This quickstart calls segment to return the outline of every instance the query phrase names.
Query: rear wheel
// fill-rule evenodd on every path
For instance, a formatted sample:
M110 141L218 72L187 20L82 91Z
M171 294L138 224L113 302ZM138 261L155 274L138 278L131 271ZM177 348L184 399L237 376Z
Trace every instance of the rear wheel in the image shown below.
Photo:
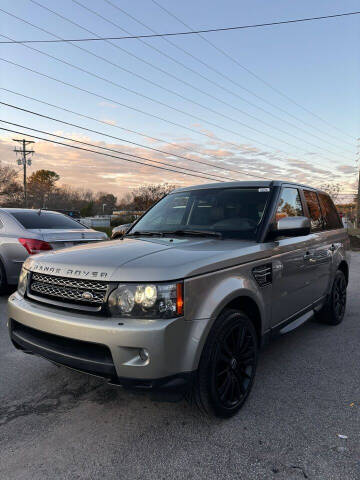
M8 285L7 282L6 274L5 269L3 264L0 259L0 294L4 294L7 290Z
M331 293L326 303L319 313L318 317L321 322L331 325L336 325L340 324L343 320L345 313L346 309L347 291L347 282L344 273L338 269L334 279Z
M220 316L215 323L210 333L203 351L197 374L197 380L194 387L194 397L200 408L209 414L224 418L234 416L242 406L250 393L253 383L257 365L258 347L257 335L253 323L244 313L234 310L226 310Z

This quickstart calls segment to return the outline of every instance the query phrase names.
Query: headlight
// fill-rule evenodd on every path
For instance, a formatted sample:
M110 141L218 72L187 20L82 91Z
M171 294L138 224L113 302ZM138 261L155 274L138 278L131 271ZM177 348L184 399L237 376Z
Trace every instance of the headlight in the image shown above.
M20 274L18 284L18 292L23 296L24 296L27 288L28 272L24 267L23 267Z
M110 294L108 301L108 305L112 316L140 318L171 318L183 315L183 283L158 284L119 284L117 288Z

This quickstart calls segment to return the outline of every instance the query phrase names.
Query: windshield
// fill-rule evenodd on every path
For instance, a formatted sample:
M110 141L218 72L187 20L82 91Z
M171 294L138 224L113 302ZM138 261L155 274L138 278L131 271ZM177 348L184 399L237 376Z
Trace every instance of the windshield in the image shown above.
M26 229L60 229L65 230L80 229L84 229L86 228L71 218L61 214L34 210L32 211L27 211L11 212L11 215Z
M226 237L256 240L257 230L262 218L269 195L270 188L229 188L227 189L213 189L186 191L168 195L157 204L131 229L130 234L171 232L192 231L216 232Z

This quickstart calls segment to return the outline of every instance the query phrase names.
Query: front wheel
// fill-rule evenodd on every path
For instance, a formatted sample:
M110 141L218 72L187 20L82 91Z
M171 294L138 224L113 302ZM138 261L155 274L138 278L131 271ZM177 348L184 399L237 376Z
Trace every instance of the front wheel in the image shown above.
M343 320L345 313L346 308L347 292L347 284L345 276L342 271L338 270L335 275L331 292L328 299L326 303L319 313L318 317L321 322L331 325L336 325L340 324Z
M253 385L257 365L258 349L258 339L253 323L244 313L234 310L226 310L217 319L209 335L202 354L197 374L197 380L194 387L194 395L198 406L208 414L224 418L232 416L238 412L247 398Z

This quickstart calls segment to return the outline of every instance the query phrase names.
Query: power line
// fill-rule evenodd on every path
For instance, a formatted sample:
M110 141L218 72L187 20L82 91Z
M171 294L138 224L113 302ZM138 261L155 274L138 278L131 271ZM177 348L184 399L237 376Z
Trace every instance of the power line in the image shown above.
M223 182L223 179L234 181L234 178L224 177L213 178L217 176L210 174L204 174L196 170L187 168L187 167L180 171L167 167L149 164L137 160L133 160L109 154L86 148L76 146L53 140L51 140L31 134L25 132L26 136L51 143L58 144L63 146L85 151L109 157L115 158L132 163L139 164L146 166L168 171L178 174L207 179L208 180L215 181L214 180ZM29 127L17 124L0 119L0 122L18 126L22 128L39 132L51 136L73 142L82 144L96 148L123 154L158 164L167 165L163 162L131 154L106 147L96 145L86 142L59 135ZM25 134L15 130L0 127L1 130L19 134ZM188 173L184 171L184 169L196 173ZM266 180L270 179L266 177L257 177Z
M196 130L179 123L168 120L160 116L145 111L141 109L129 106L118 101L97 93L90 91L86 89L43 73L12 61L2 58L0 58L3 61L44 77L86 93L129 109L156 119L177 127L179 127L205 137L209 138L213 140L213 136L204 132ZM240 145L217 137L222 143L234 146L237 148L244 148ZM251 139L251 141L271 149L275 148L261 142ZM107 81L117 86L116 82ZM74 66L74 68L82 70L78 67ZM231 130L225 129L232 133L234 133ZM277 148L278 153L282 151ZM95 74L93 75L97 77L102 78ZM65 64L69 62L61 61ZM211 124L212 123L204 120L207 123ZM27 46L27 48L36 49ZM219 126L219 128L224 129L223 127ZM46 55L51 57L49 54L44 54Z
M241 170L237 170L208 163L203 161L190 158L178 155L168 152L143 145L133 142L128 141L118 137L85 127L42 114L13 105L4 102L0 102L0 104L35 115L70 126L78 128L86 131L129 143L144 148L164 154L186 160L192 162L197 163L225 171L230 171L236 173L253 177L258 178L266 179L266 177L252 174ZM11 123L10 121L5 123ZM124 151L119 153L125 153Z
M93 144L91 143L74 139L64 136L37 129L34 128L0 119L0 122L6 123L16 127L20 127L25 129L34 131L38 133L45 134L54 137L73 142L97 148L129 156L135 158L141 159L146 161L150 161L157 164L168 166L168 164L164 162L148 158L118 150L111 148ZM222 182L224 180L234 181L233 177L225 177L225 176L208 173L208 177L214 177L218 182L220 178ZM181 168L188 171L197 173L202 174L202 172L186 167L179 167L174 164L174 168ZM180 170L176 173L182 173ZM264 179L264 177L259 177Z
M116 100L96 93L62 80L56 78L25 66L0 57L0 60L39 75L57 82L64 85L69 86L75 89L86 93L91 95L135 111L154 118L159 119L167 123L175 126L180 127L193 132L197 134L214 140L214 136L202 131L198 131L184 125L164 119L165 118L144 111L140 109L123 104ZM223 143L234 146L237 148L243 149L244 147L229 141L221 139L221 138L217 136L215 137ZM276 152L283 153L279 148ZM264 145L262 142L256 142L259 144Z
M41 54L71 67L82 72L129 92L175 111L194 118L199 121L203 122L227 132L249 140L250 142L257 143L267 148L275 149L274 147L237 132L231 129L222 126L218 124L170 105L164 102L160 101L112 81L107 78L82 68L67 61L37 49L28 45L22 45ZM293 148L298 149L300 148L306 152L307 150L301 147L300 147L250 126L238 120L223 114L192 100L187 98L168 89L165 89L191 103L196 104L203 108L223 117L251 130L285 144ZM92 52L78 47L92 55L124 70L123 68ZM40 28L30 23L25 20L8 13L2 9L0 10L36 28ZM307 141L304 142L328 152L333 155L338 155L325 148L319 147ZM176 122L176 126L188 129L190 128ZM161 88L163 88L156 83L151 81L151 83ZM157 117L164 121L169 122L168 120L157 116ZM58 36L50 32L46 32L54 36ZM290 134L294 138L298 139L298 137ZM5 35L1 35L7 38L11 38ZM132 108L126 105L122 105L128 108ZM193 128L189 130L195 131ZM301 143L304 140L300 139Z
M303 18L299 19L294 19L264 23L238 26L217 28L180 32L176 32L142 35L137 35L117 37L88 38L74 39L48 40L22 40L0 41L0 43L18 43L22 44L29 43L48 43L71 42L80 42L106 40L123 40L128 39L151 38L162 37L177 36L198 34L227 31L255 28L279 25L296 23L313 21L329 19L348 16L356 15L360 14L359 10L354 12L346 12L338 14L314 17Z
M114 158L129 162L138 164L159 169L173 172L178 174L191 176L194 177L204 178L208 180L214 181L214 179L206 175L202 175L192 174L181 171L174 170L166 167L157 166L155 165L149 164L135 160L131 160L126 158L113 155L96 151L96 150L89 149L52 140L26 133L27 136L51 143L58 144L63 146L85 151L93 153L100 155ZM2 130L18 134L23 134L25 133L10 129L8 129L0 126L0 130ZM98 149L100 147L94 146Z
M204 178L213 181L219 181L220 176L214 179L215 175L211 174L205 175L200 172L199 171L187 168L182 168L189 171L195 172L196 174L175 170L171 168L149 164L136 160L132 160L122 157L112 155L81 147L79 147L61 142L44 138L27 133L25 133L26 136L51 143L58 144L63 146L81 150L101 155L119 159L127 162L139 164L184 175L195 177ZM142 159L158 164L167 165L163 162L131 154L106 147L96 145L82 141L40 130L30 127L14 123L0 119L0 122L18 126L25 129L31 130L55 137L101 149L115 152ZM23 135L24 133L15 130L0 127L0 130L2 130ZM234 178L224 177L220 178L234 181ZM257 177L259 178L269 180L267 177ZM30 144L34 142L26 141ZM175 168L181 168L176 166L175 166Z
M34 101L84 118L109 126L107 122L85 114L81 113L41 100L6 88L0 87L0 89L11 93ZM117 128L121 130L129 132L157 142L161 142L181 149L187 151L201 155L205 154L193 148L189 148L183 145L179 146L178 144L170 142L166 140L151 136L138 131L129 129L118 125L111 125L112 128ZM99 132L79 126L80 128L104 135L124 142L169 155L183 159L195 161L196 160L170 152L165 151L127 140L111 135ZM207 152L206 156L223 161L223 158ZM75 126L75 124L71 124L69 125ZM232 171L227 168L226 170Z
M32 72L53 80L67 86L70 86L80 91L82 91L107 101L113 102L114 104L124 105L119 102L115 100L101 95L87 90L64 81L55 78L24 66L11 61L0 57L0 60L4 61L11 64ZM198 132L194 130L195 132L206 137L210 138L214 141L214 137L210 135L203 132ZM155 116L153 115L138 109L132 107L128 107L150 116ZM223 141L223 142L239 147L239 146L230 142ZM183 127L187 129L193 130L187 127ZM166 121L169 123L173 123L174 122ZM240 148L244 148L240 146Z
M41 130L26 126L0 119L1 122L27 129L51 136L82 144L101 149L118 153L152 162L159 164L168 166L168 164L160 161L132 154L122 151L110 148L92 144L91 143L78 140ZM251 174L240 170L233 170L216 166L208 163L196 160L190 160L196 163L200 163L213 168L218 168L221 170L226 170L233 171L237 173L265 180L271 180L271 178L254 174ZM66 124L81 128L85 130L92 131L92 130L73 124L39 114L38 115ZM219 177L215 180L221 179L221 181L226 180L234 181L233 177L227 177L219 175L209 174L213 177ZM187 167L182 167L174 165L174 168L182 168L189 171L197 173L203 173ZM36 114L36 113L16 107L27 112ZM92 132L97 133L107 136L107 135L97 131ZM1 101L0 104L9 105ZM184 173L181 171L174 171L178 173ZM185 156L185 160L188 160Z
M314 130L318 131L324 135L329 136L333 139L337 139L334 134L330 134L323 130L300 118L245 87L221 71L215 68L192 53L175 43L169 39L164 37L163 40L221 77L258 99L279 111L300 122ZM251 102L231 90L189 67L188 66L143 40L139 39L140 42L180 65L187 70L199 76L210 83L218 87L257 109L289 125L294 127L294 124ZM117 5L108 0L104 1L130 18L146 28L150 31L156 34L156 31ZM131 33L92 9L84 5L77 0L72 0L73 2L126 33ZM201 37L219 51L221 50L204 37ZM310 135L323 141L325 141L311 132ZM342 139L338 139L342 142L352 146L352 144ZM167 10L165 11L181 22L181 20L176 17ZM297 129L309 134L306 130L295 126ZM337 148L339 146L329 143ZM29 0L34 3L36 0ZM112 44L116 47L119 48L116 44ZM304 108L308 113L312 113ZM234 61L241 66L235 59ZM245 66L243 69L248 70ZM270 85L263 81L264 84ZM302 105L294 103L298 106ZM329 145L328 139L326 141Z
M220 53L255 78L271 89L279 95L303 110L337 131L342 133L347 136L353 139L355 139L346 132L341 131L340 129L307 108L300 104L294 100L289 96L278 89L248 68L243 65L236 59L225 51L216 45L207 38L200 33L198 33L198 36ZM158 7L164 11L170 16L174 18L183 25L187 28L191 29L191 26L190 26L178 17L163 6L156 0L152 0Z
M240 125L254 131L286 144L292 147L300 148L286 141L261 131L242 122L235 118L231 117L191 99L190 99L179 93L150 80L143 76L133 72L116 63L89 50L72 43L70 44L91 55L108 63L113 66L122 70L141 79L190 103L199 106L208 111ZM253 119L273 129L300 141L302 143L306 143L321 150L337 156L339 155L333 152L327 148L319 146L286 131L274 126L263 120L240 109L220 100L219 101ZM34 24L26 20L8 12L0 8L0 11L17 19L18 20L58 38L62 38L57 35ZM50 57L61 62L65 61L51 55ZM35 49L34 50L48 56L48 54ZM300 147L302 150L306 151L306 148ZM71 64L69 64L75 68L79 68ZM203 121L205 120L195 117L199 120ZM138 94L138 92L130 91L133 93ZM126 88L120 85L120 88ZM157 103L157 100L151 99ZM254 141L251 137L249 140ZM220 128L215 124L212 125L216 126ZM34 3L41 5L36 2ZM65 63L69 65L66 61Z
M195 90L239 112L287 135L291 134L279 128L277 128L265 121L240 109L234 105L223 100L218 97L175 75L132 53L113 42L106 40L106 42L119 50L169 77L174 79ZM229 93L238 98L242 101L280 121L285 123L321 141L338 148L335 144L321 138L314 134L307 131L253 103L205 76L166 53L140 39L140 42L165 57L208 82ZM207 64L183 48L179 47L168 39L164 37L164 40L189 56L246 91L277 109L309 126L314 130L322 131L275 105L238 84L222 73ZM190 100L182 95L156 83L123 67L95 54L94 53L75 44L72 45L85 51L125 71L159 87L192 103L196 103L203 108L207 108L197 102ZM94 32L40 3L36 0L29 0L34 4L42 8L65 21L99 38L102 38ZM74 3L124 32L130 34L130 32L120 26L77 0L73 0ZM157 33L152 29L134 17L118 6L113 4L108 0L104 0L110 5L124 14L128 16L151 31ZM25 20L15 16L18 20L22 21L44 32L61 39L59 36L33 24ZM0 10L9 15L14 15L0 9ZM351 153L349 149L343 149ZM331 153L331 150L325 149L326 150ZM317 148L324 149L315 145ZM301 138L301 142L305 141Z

